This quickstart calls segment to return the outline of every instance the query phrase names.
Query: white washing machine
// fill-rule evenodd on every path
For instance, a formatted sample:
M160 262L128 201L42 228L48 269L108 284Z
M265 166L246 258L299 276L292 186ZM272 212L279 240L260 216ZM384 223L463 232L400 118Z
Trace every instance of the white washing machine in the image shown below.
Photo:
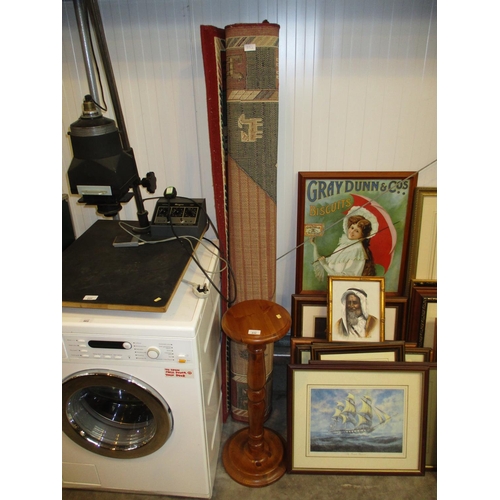
M63 425L62 448L62 485L67 488L120 491L206 498L211 498L220 446L222 423L220 297L210 284L207 298L198 298L188 282L202 284L210 282L195 263L191 262L166 312L159 313L77 308L63 308L62 323L62 417ZM201 265L217 284L218 257L200 245L196 251Z

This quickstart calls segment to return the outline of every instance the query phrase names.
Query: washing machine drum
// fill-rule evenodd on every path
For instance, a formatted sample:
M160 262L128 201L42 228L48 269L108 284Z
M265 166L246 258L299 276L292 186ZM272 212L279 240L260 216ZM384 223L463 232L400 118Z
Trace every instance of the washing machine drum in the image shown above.
M62 391L62 427L66 435L79 445L92 452L109 457L126 459L142 457L153 453L163 446L173 432L173 419L171 409L160 394L147 384L129 375L114 371L94 370L78 372L63 380Z

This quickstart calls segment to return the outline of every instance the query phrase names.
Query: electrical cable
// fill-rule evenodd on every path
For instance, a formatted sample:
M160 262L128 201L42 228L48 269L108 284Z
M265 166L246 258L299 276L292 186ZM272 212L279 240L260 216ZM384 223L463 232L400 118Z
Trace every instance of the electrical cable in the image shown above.
M237 284L235 275L233 270L230 264L228 257L226 255L226 259L223 259L224 261L227 265L228 274L230 278L230 280L232 280L234 291L234 296L231 300L230 296L228 301L227 301L230 307L236 300L237 298ZM214 242L206 238L202 238L210 242L213 246L217 248L219 252L219 254L225 254Z
M222 260L226 263L228 274L234 290L233 298L230 297L226 298L221 295L226 302L231 306L237 299L238 294L237 287L237 282L226 251L217 246L214 242L206 238L204 238L217 248ZM203 207L204 206L195 200L189 197L181 196L175 196L178 198L189 200L205 212L207 219L208 227L211 227L215 234L216 239L220 241L220 237L217 229L207 212ZM144 240L145 243L159 243L167 241L173 241L170 239L166 239L164 240L158 240L150 241ZM164 198L161 196L153 197L145 198L144 201Z
M224 254L228 268L228 273L232 281L234 289L234 299L229 298L225 299L230 306L236 301L237 297L237 286L236 279L234 273L230 264L228 255L224 251L223 255ZM220 241L219 233L218 233L217 229L213 223L206 210L204 210L205 214L207 218L208 226L212 228L216 236L216 239ZM182 196L177 196L179 198L185 199L190 201L200 208L200 210L203 210L203 206L193 199L189 197ZM219 251L222 255L222 250L216 246L213 242L209 242L218 248Z
M155 244L175 241L179 241L182 247L188 254L203 273L213 287L225 302L232 304L236 300L225 296L219 288L215 284L213 280L200 263L196 255L196 251L191 240L193 240L204 246L211 254L218 255L214 252L213 252L204 244L202 240L190 235L184 235L180 236L176 235L171 237L159 240L148 240L133 232L134 226L120 220L119 225L125 232L137 239L139 245L148 244ZM218 257L230 271L230 275L233 276L229 261L227 260L219 254ZM203 238L212 245L220 252L219 247L209 239ZM191 248L191 252L185 247L185 243L188 243ZM222 272L226 269L224 268L216 272ZM131 228L130 231L127 226Z
M168 188L165 190L165 194L168 189L172 189L172 196L164 196L167 201L167 209L168 219L173 234L176 240L178 240L181 245L183 249L196 264L210 282L212 286L219 294L224 300L228 302L228 298L226 298L208 275L204 268L201 265L196 256L196 253L194 248L189 241L186 236L179 237L176 232L170 215L171 211L170 199L176 197L177 194L175 188ZM184 245L184 241L187 240L191 246L191 253ZM208 217L206 226L205 231L209 228ZM193 238L195 239L200 242L199 238Z

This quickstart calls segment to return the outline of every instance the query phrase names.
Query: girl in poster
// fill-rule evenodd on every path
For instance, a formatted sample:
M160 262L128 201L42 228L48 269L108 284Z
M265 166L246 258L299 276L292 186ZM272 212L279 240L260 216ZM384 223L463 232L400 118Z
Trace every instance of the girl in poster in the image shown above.
M321 282L324 278L325 274L333 276L376 276L375 265L372 253L369 247L370 239L378 230L378 222L371 212L359 206L351 207L343 222L344 233L340 237L338 245L329 257L320 255L314 238L309 239L314 248L313 252L314 260L313 265L316 278Z

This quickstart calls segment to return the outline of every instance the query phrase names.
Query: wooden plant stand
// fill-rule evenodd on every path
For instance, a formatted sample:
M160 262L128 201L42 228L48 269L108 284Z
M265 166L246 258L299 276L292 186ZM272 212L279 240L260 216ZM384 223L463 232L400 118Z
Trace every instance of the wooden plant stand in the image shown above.
M273 302L265 300L245 300L228 309L222 319L222 329L231 340L246 344L249 354L247 380L248 390L248 426L234 433L227 441L223 450L223 462L226 472L238 483L252 487L266 486L280 479L286 471L285 450L286 443L279 434L272 430L264 427L266 368L265 370L264 354L267 344L278 341L289 331L291 324L291 317L283 307Z

